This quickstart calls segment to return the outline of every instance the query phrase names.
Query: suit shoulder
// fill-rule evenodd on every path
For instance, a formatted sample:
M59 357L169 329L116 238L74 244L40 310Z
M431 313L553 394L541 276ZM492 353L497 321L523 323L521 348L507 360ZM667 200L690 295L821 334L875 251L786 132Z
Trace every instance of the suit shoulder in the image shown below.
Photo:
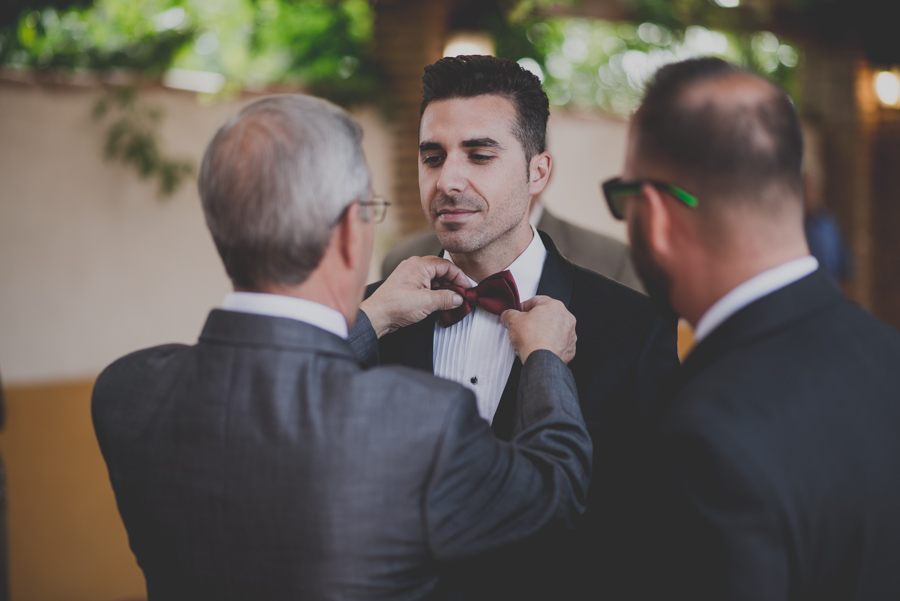
M167 344L132 352L118 359L105 368L98 377L95 383L93 395L96 399L108 391L116 390L123 386L134 386L136 382L154 378L193 347L182 344Z

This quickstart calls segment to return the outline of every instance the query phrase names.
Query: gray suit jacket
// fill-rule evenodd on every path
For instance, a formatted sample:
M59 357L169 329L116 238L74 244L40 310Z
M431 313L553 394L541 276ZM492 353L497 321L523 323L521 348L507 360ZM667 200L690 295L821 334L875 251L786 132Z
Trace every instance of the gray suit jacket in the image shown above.
M461 386L405 367L363 368L348 342L313 326L289 319L213 310L196 346L168 345L136 352L115 362L102 373L95 386L92 404L93 421L131 546L146 577L149 599L430 599L446 597L454 582L444 571L451 561L522 539L549 524L562 525L584 509L592 447L578 405L575 384L566 365L546 350L534 353L522 371L515 437L510 443L499 442L477 412L473 395Z
M577 226L552 215L545 207L537 226L539 230L546 232L553 240L561 254L573 263L606 276L640 292L645 292L631 261L628 245L613 238ZM405 259L414 256L438 255L442 249L440 242L431 230L427 230L414 235L398 244L388 252L382 263L382 277L386 278Z

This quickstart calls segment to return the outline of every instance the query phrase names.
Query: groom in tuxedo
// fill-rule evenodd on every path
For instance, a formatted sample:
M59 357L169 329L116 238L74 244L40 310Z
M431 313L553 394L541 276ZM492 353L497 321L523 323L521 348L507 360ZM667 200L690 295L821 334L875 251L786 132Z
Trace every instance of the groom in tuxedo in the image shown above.
M500 439L507 440L512 432L521 363L516 358L498 312L539 295L559 299L577 319L577 354L569 366L577 384L580 405L594 445L593 470L587 512L572 536L531 541L512 554L480 560L478 576L469 583L466 598L569 599L598 598L617 569L618 545L628 533L620 530L618 518L630 477L636 477L631 468L633 432L677 367L675 318L659 314L644 295L599 274L574 265L560 254L550 237L530 225L528 211L532 199L543 191L551 174L552 158L545 148L549 103L538 78L509 60L487 56L461 56L442 59L425 68L419 137L419 185L423 212L444 249L442 256L460 268L468 278L470 290L458 289L468 302L457 311L434 314L413 325L391 332L373 331L362 317L351 335L357 351L371 360L414 367L460 383L475 393L480 414ZM370 286L367 311L391 306L392 286Z

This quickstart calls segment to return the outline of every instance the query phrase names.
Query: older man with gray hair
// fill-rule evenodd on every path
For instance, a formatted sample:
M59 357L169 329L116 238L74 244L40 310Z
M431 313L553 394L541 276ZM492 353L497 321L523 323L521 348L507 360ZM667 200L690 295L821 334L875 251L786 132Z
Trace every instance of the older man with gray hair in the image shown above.
M498 548L550 526L563 526L584 508L592 448L578 405L575 383L565 363L574 355L574 318L556 301L541 297L504 317L523 365L514 439L499 442L478 414L473 393L457 384L402 367L365 368L346 339L356 318L372 322L367 335L383 334L461 301L452 292L431 290L431 280L463 281L460 270L438 257L407 262L383 287L384 293L358 311L371 258L375 224L383 218L387 203L371 193L370 177L360 148L361 130L348 114L328 102L303 95L282 95L252 102L218 131L203 158L199 186L207 224L235 290L209 316L196 345L164 345L127 355L106 369L96 383L92 405L94 424L131 545L147 580L148 599L430 599L450 596L455 584L443 571L452 560ZM373 341L356 340L362 350Z

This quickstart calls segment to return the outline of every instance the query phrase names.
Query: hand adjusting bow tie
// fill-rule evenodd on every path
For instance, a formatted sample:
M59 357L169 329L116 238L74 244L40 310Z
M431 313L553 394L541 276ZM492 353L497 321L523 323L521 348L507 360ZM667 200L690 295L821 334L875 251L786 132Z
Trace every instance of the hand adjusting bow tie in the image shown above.
M507 309L521 310L517 288L513 277L509 269L487 277L474 288L465 288L451 284L441 284L435 287L436 290L450 290L460 295L464 300L460 306L452 309L438 311L440 324L444 327L448 327L462 320L473 308L477 306L493 314L499 315Z

